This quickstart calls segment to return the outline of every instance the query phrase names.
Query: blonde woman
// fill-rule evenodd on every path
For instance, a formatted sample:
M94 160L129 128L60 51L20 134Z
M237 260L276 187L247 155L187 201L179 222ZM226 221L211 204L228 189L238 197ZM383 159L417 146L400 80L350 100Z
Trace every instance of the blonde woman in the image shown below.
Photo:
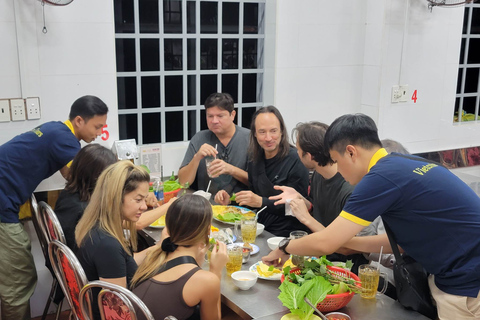
M214 246L210 260L210 271L203 270L199 267L203 262L208 246L208 238L212 217L212 211L210 203L204 198L196 195L185 195L173 203L168 209L166 217L166 229L167 237L153 250L139 267L132 281L133 292L144 301L156 319L162 319L169 315L173 315L179 320L189 319L216 320L221 319L220 302L220 286L221 272L227 261L226 245L220 242Z
M148 249L135 254L137 242L136 224L143 212L147 209L146 200L148 193L150 176L143 168L133 165L130 161L120 161L108 166L99 177L89 203L75 230L75 237L78 248L77 255L89 281L96 280L101 280L127 287L137 268L137 263L142 263Z

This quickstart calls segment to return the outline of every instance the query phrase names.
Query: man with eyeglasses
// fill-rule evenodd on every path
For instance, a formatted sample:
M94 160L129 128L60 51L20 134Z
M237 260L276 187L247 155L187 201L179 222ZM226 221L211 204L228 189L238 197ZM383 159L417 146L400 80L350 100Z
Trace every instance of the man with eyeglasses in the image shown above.
M247 152L250 130L237 126L234 122L235 114L233 97L227 93L213 93L205 100L205 106L208 130L203 130L195 134L192 138L178 173L179 180L181 184L189 183L192 189L199 190L206 190L211 180L209 191L213 196L220 190L226 190L231 193L247 189L248 177L246 170L247 166ZM205 157L214 157L207 172Z

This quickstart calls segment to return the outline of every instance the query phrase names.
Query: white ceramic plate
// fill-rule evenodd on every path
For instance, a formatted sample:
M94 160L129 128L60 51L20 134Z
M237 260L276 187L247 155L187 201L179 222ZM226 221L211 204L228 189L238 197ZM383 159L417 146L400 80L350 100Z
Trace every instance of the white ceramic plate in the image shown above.
M258 278L266 280L272 280L277 281L281 280L281 277L282 273L278 273L273 275L274 276L269 277L265 277L259 274L256 269L257 265L258 265L263 261L258 261L249 268L249 272L250 271L258 275Z
M251 245L253 249L251 253L249 254L254 255L259 252L259 248L258 246L254 244L249 244ZM243 246L243 243L239 243L239 244Z

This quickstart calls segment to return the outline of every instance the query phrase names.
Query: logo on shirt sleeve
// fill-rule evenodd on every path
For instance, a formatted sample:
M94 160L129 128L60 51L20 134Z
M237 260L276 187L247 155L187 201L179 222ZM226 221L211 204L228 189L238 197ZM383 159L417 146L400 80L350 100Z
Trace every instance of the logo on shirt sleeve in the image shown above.
M433 168L438 166L438 165L431 163L429 164L427 164L421 167L418 167L412 171L415 173L423 176L423 175Z

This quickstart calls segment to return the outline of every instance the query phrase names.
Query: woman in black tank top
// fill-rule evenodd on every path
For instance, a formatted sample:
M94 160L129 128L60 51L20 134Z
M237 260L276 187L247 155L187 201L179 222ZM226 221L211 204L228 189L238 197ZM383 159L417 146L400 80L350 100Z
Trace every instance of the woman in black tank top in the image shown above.
M167 212L166 219L166 227L163 232L164 236L139 267L132 280L132 290L148 307L156 319L162 319L170 315L174 316L179 320L186 319L221 320L220 301L220 286L221 272L227 261L226 244L218 243L214 246L210 261L210 271L203 270L198 266L203 264L206 251L208 247L208 239L212 217L212 211L210 203L204 197L193 195L185 195L172 203Z

